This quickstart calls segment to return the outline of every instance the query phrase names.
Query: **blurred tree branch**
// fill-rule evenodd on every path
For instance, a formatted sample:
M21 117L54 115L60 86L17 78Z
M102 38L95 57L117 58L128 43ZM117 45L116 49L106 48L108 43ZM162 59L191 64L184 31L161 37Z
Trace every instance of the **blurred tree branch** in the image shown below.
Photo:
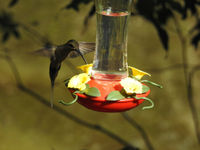
M187 41L185 37L182 32L180 24L178 20L175 16L174 14L173 16L173 20L175 25L176 31L180 41L182 52L182 60L183 64L187 64L183 66L184 75L185 79L185 83L187 84L188 80L188 75L187 66L188 62L187 55Z
M170 71L174 70L188 68L186 69L191 68L193 69L188 73L188 82L185 84L187 84L186 88L187 86L187 98L189 106L191 111L194 124L195 129L196 133L195 131L197 138L199 144L200 142L200 128L198 113L196 109L193 95L193 88L192 84L193 78L195 73L200 70L200 65L196 65L181 64L177 64L173 65L167 67L161 68L155 69L157 68L149 69L145 69L155 73L162 73L166 71Z
M127 114L129 113L123 112L125 113L121 113L121 114L126 121L128 122L135 128L139 131L146 145L149 150L154 150L152 143L151 143L147 134L143 128L140 126L142 125L140 125L133 119Z
M143 17L152 23L156 29L162 44L166 51L168 51L168 44L169 38L167 30L165 28L169 19L174 17L174 12L181 14L182 18L182 19L186 19L190 17L187 12L191 12L191 15L196 17L197 21L197 25L194 27L198 26L199 22L198 7L200 4L199 0L182 0L184 1L170 0L165 1L163 0L135 0L134 3L135 7L132 9L136 12L132 13L135 14L139 15ZM16 38L20 38L20 34L17 29L17 22L14 21L11 15L7 12L6 13L6 17L4 14L4 20L0 22L6 22L9 24L4 27L10 25L14 26L8 30L11 30L8 32L4 32L3 37L3 41L6 42L12 33ZM92 0L70 0L72 1L63 7L66 9L73 9L78 12L80 8L79 9L80 4L84 4L87 5L92 2L94 1ZM84 23L84 25L85 29L88 24L89 19L95 14L95 8L93 4L85 18ZM196 47L198 44L200 40L200 30L196 28L196 30L199 30L199 34L198 32L192 39L192 44ZM10 7L14 6L20 1L18 0L11 0L9 4Z
M200 133L199 120L198 113L195 106L193 92L193 87L192 85L194 76L196 72L200 70L200 65L196 65L198 66L193 67L191 71L189 72L188 79L188 87L187 85L188 93L188 99L189 105L191 109L192 115L194 122L195 129L196 131L196 135L199 143L200 145Z
M176 19L174 15L173 14L173 19L176 29L180 42L182 51L182 60L183 64L187 64L182 67L184 68L183 69L185 81L187 92L187 98L192 115L193 120L197 137L199 145L200 143L200 133L198 119L199 121L198 117L197 112L193 98L190 97L193 97L191 90L192 92L192 86L189 84L191 84L188 78L188 74L191 74L191 72L188 73L187 65L188 64L187 51L187 37L185 36L184 35L182 31L181 27L177 18Z

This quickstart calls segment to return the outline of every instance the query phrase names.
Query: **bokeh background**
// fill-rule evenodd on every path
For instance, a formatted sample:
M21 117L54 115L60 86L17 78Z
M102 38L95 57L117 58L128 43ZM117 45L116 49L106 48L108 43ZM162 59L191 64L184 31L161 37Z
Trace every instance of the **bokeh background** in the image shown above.
M128 64L134 66L150 73L152 76L150 80L163 85L163 89L151 87L152 92L149 97L154 101L155 105L153 109L143 111L142 108L146 103L145 102L140 106L127 112L126 113L135 124L130 124L121 113L105 113L88 110L77 103L68 107L63 106L57 102L61 99L67 101L72 100L71 96L65 86L63 81L77 73L76 67L83 64L82 58L69 59L63 64L56 81L55 92L55 100L54 104L61 110L67 112L64 114L47 106L50 94L50 82L48 73L49 65L49 59L41 56L32 55L31 52L44 46L47 41L57 45L62 44L71 39L75 39L79 41L95 42L96 22L95 16L91 16L86 26L84 26L84 21L90 10L94 2L84 1L78 5L79 11L72 8L65 9L71 2L71 0L18 0L16 3L10 0L0 0L0 14L8 14L12 16L12 21L18 24L16 27L18 33L12 34L6 39L4 34L5 28L0 31L1 40L0 49L0 150L100 150L125 150L126 145L119 142L100 131L82 124L68 115L67 114L71 114L88 123L98 125L108 130L128 143L143 150L153 149L158 150L197 150L200 148L197 136L199 125L195 127L194 118L197 124L200 119L200 70L198 73L200 50L191 43L192 39L198 32L197 28L193 29L197 23L198 17L198 6L195 13L188 10L185 20L180 13L173 11L174 17L169 17L165 23L161 26L168 35L168 39L164 36L158 34L159 32L153 23L134 9L134 15L130 17L128 39ZM16 77L12 67L12 61L18 71L24 87L44 98L47 103L42 102L25 90L17 85ZM192 76L192 86L188 88L189 82L185 82L185 76L189 78L195 66L197 69ZM148 137L151 146L147 145L142 135L141 128ZM86 55L88 62L92 63L94 52ZM195 105L196 115L193 119L191 107L191 103ZM183 7L187 0L174 1L179 2ZM1 24L5 24L5 20L1 19ZM73 0L77 5L79 0ZM186 75L184 72L184 66L186 69ZM11 2L15 3L12 7ZM167 48L164 44L168 44Z

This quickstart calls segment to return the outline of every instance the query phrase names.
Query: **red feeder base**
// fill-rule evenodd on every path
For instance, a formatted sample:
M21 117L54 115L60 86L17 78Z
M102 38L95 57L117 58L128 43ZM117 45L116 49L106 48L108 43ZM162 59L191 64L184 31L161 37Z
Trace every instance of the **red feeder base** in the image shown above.
M109 93L116 90L120 91L122 88L122 87L119 82L121 81L119 80L101 80L93 79L93 78L87 83L91 86L89 87L94 87L98 88L101 94L101 96L99 97L93 97L82 94L77 93L78 97L78 103L88 108L96 111L105 112L120 112L128 110L133 108L137 106L143 102L144 101L143 99L139 100L137 100L133 98L128 98L116 101L107 101L106 98ZM143 94L137 94L137 97L145 97L149 95L150 91L149 89L149 91Z

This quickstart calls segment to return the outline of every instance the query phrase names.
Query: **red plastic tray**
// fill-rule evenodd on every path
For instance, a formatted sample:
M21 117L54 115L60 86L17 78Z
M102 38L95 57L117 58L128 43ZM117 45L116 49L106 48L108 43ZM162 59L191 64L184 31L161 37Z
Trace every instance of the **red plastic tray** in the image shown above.
M99 97L93 97L82 94L77 93L78 97L78 103L84 106L89 109L102 112L120 112L128 110L133 108L137 106L143 102L144 101L143 99L139 100L137 100L133 98L128 98L116 101L107 101L106 98L109 93L115 90L121 91L122 87L119 82L121 81L119 80L96 80L92 78L88 83L91 86L89 87L94 87L98 88L101 94L101 96ZM141 94L137 94L137 97L145 97L149 95L150 91L150 89L148 92ZM72 92L74 91L69 90Z

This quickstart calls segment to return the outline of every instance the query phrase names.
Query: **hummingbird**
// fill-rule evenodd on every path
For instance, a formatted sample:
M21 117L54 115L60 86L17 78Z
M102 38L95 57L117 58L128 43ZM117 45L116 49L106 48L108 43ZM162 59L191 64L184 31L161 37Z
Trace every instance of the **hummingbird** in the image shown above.
M54 88L55 80L61 67L62 62L67 58L74 58L78 56L81 56L84 62L87 64L87 62L84 57L83 55L87 53L92 52L95 50L95 43L89 42L79 42L75 40L70 40L65 43L66 44L55 46L48 45L41 49L34 51L35 54L39 54L40 55L49 57L50 59L49 75L51 83L51 94L52 92L51 99L51 107L53 107L53 92Z

